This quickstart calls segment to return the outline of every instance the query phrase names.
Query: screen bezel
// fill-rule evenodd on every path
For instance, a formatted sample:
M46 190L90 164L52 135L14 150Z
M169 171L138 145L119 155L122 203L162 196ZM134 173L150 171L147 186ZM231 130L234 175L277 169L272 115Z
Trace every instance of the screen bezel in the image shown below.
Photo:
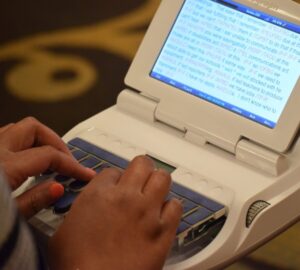
M300 77L277 123L276 127L272 129L263 125L246 118L173 87L154 78L149 75L156 61L168 35L185 0L163 0L152 22L129 70L125 79L127 85L159 100L160 109L165 117L170 117L185 129L191 128L203 134L208 134L212 137L217 137L222 139L232 145L236 145L239 139L244 137L273 150L282 153L288 150L299 127L300 119L300 107L298 103L300 99ZM300 18L296 15L300 13L300 5L294 2L288 2L285 0L278 0L273 3L275 6L270 7L266 5L264 6L262 1L257 5L250 0L236 0L240 3L287 21L300 25Z

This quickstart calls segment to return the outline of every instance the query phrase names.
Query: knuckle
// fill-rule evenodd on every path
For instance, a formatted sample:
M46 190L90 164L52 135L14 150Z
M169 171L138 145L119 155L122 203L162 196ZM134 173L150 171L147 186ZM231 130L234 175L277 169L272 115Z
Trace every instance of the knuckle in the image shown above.
M128 205L130 203L131 199L132 196L131 196L130 192L122 190L118 190L117 192L114 192L114 196L111 196L110 199L115 203L119 205ZM113 195L112 192L111 195Z
M128 211L128 210L130 207L130 199L128 195L124 192L110 192L112 193L108 194L107 193L106 200L108 204L113 206L114 209L117 209L121 211L121 212Z
M145 202L138 201L140 202L136 203L135 202L134 209L134 210L138 219L143 219L149 217L149 211L147 207L147 205L145 205Z
M53 147L49 145L45 145L40 148L40 150L39 154L42 159L47 160L48 160L48 162L56 167L56 166L60 165L64 158L68 158L64 156L63 157L62 153ZM72 162L71 158L70 161L71 162Z
M145 208L139 197L139 195L131 190L128 190L120 189L116 187L110 194L107 194L107 197L110 202L118 208L129 212L127 213L131 213L131 215L138 216L140 217L144 215L145 209L144 211Z
M50 145L44 145L46 146L42 146L42 149L45 151L49 152L51 154L59 152L52 146Z
M164 230L164 223L155 219L155 222L152 218L152 220L150 220L146 223L149 225L149 237L152 239L156 239L160 237Z
M98 187L93 187L92 189L86 190L80 194L80 196L91 202L98 201L100 197L102 202L107 208L108 208L112 211L118 211L122 212L127 210L128 206L128 203L125 195L120 193L115 187L106 187L105 191L102 188Z
M80 192L80 195L77 197L82 199L79 199L80 202L80 200L84 201L84 204L88 203L86 202L97 200L101 196L103 199L103 194L101 194L98 188L85 188L83 192ZM77 200L75 200L75 204L76 203Z
M153 235L154 233L154 236L158 237L163 233L165 229L165 225L164 222L160 222L162 221L158 222L154 228Z
M26 125L27 124L31 126L35 126L39 124L39 122L36 118L32 116L29 116L25 118L24 117L23 121Z

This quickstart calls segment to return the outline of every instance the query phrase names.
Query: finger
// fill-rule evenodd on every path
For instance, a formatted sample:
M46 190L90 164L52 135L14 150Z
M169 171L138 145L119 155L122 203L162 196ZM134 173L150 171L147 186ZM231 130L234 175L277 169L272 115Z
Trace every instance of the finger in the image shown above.
M96 172L91 169L84 167L71 157L60 151L50 146L43 146L22 151L14 154L14 157L5 162L4 167L3 165L5 171L13 189L17 188L19 186L29 177L41 174L43 172L49 169L51 170L67 176L73 177L77 179L89 181L91 179L95 176Z
M64 187L60 184L53 181L48 181L40 184L27 191L16 198L20 213L27 219L33 216L41 210L49 206L61 197L64 193Z
M160 169L158 170L153 172L146 184L144 188L143 193L152 201L156 204L161 205L165 202L167 196L170 188L171 183L171 179L170 174L165 171L165 170Z
M133 160L123 174L119 182L120 185L124 185L128 188L132 188L133 189L142 191L143 188L148 179L154 170L155 169L153 161L149 158L145 156L139 156L133 159Z
M161 217L162 222L165 226L166 231L169 235L171 239L173 239L180 221L182 215L183 209L182 204L179 200L175 199L166 202L162 208Z
M0 134L4 132L9 128L15 124L13 123L9 123L11 124L8 124L0 128Z
M68 149L65 144L57 134L49 128L42 124L37 120L31 117L28 117L24 119L9 127L1 134L0 141L0 146L4 147L11 151L21 151L29 148L35 146L49 145L69 155L71 155Z
M122 171L118 169L114 168L106 168L93 178L89 185L91 187L89 188L94 188L95 185L100 186L105 188L114 185L116 185L119 181L122 174Z

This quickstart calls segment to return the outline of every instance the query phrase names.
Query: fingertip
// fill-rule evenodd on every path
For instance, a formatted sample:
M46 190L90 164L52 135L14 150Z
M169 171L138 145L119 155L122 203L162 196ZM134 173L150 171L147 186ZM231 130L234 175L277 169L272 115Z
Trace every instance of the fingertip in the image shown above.
M179 200L175 198L171 200L166 202L164 207L163 210L163 214L162 212L163 218L164 218L170 222L172 224L174 224L174 221L176 221L175 223L179 222L183 212L183 208L182 201Z
M82 176L80 177L79 178L84 181L89 181L93 179L97 174L98 173L94 170L90 168L84 167L82 165L83 171L81 172Z
M141 164L146 165L146 164L151 166L153 170L156 169L154 162L149 156L145 155L141 155L137 156L133 159L131 163L137 163Z
M64 193L64 189L63 185L62 185L59 183L53 183L50 187L50 193L51 197L55 200L61 197Z
M169 202L173 204L174 211L181 214L180 215L181 217L183 210L183 201L176 198L174 198Z
M88 175L92 178L97 174L96 171L90 168L85 168L86 171Z

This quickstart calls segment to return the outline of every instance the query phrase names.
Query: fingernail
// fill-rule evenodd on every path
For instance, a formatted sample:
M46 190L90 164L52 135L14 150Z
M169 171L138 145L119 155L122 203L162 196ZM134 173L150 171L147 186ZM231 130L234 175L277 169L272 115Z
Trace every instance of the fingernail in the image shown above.
M50 186L50 193L53 199L57 199L64 195L64 189L63 185L62 185L58 183L55 183Z
M170 176L170 173L164 169L160 168L159 168L154 171L156 171L163 174L167 176Z
M174 198L173 200L175 201L182 206L183 206L184 202L185 202L183 198Z

